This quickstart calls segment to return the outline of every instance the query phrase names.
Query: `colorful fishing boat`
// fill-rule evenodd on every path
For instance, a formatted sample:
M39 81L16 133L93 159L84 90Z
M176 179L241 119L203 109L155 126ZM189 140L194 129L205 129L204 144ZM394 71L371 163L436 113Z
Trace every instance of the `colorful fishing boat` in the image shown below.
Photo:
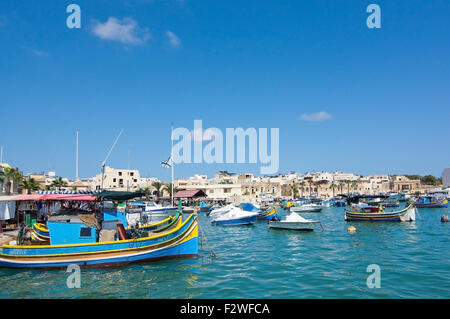
M272 221L280 220L280 216L279 216L275 207L272 207L260 213L257 216L257 220L274 220Z
M96 242L96 227L88 227L81 223L48 222L47 226L50 231L50 239L53 244L52 236L58 244L44 245L3 245L3 249L0 255L0 267L19 268L60 268L73 264L83 267L95 267L127 264L135 262L167 258L198 256L198 223L196 214L191 214L186 219L167 231L154 234L150 233L145 237L130 239L124 239L102 242ZM66 235L63 239L58 236L62 234Z
M448 207L448 201L445 197L437 198L433 196L422 196L415 202L415 206L419 208L443 208Z
M403 209L398 211L385 211L381 205L377 207L373 206L365 205L353 205L351 210L345 210L345 220L348 221L397 221L395 222L403 221L401 222L414 221L415 217L416 209L413 203Z

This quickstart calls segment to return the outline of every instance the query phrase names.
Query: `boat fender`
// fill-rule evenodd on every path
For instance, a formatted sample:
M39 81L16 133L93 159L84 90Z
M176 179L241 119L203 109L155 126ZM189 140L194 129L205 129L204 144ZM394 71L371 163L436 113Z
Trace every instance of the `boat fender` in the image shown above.
M356 227L354 226L348 226L347 230L348 230L349 233L355 233L356 231Z
M444 223L449 222L449 216L447 215L442 215L441 218L441 222Z

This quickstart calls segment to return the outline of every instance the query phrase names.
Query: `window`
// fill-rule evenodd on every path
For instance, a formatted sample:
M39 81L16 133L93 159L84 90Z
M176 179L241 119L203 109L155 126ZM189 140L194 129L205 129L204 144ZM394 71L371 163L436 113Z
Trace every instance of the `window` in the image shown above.
M116 178L113 178L113 182L116 182Z
M119 184L123 184L123 179L119 179Z
M118 175L121 176L122 176L122 172L118 172Z
M87 227L81 227L80 230L80 237L89 237L90 239L91 235L91 228Z
M134 172L130 172L130 176L134 176Z

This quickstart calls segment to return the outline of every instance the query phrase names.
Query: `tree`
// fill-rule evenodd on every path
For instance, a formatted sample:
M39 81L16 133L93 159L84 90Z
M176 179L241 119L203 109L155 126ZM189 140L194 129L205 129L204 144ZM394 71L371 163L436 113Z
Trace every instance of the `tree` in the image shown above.
M333 198L335 195L335 189L339 186L333 182L330 184L330 189L331 187L333 194Z
M152 185L156 190L156 197L159 198L161 194L162 183L158 182L153 182Z
M301 191L301 197L303 197L304 189L306 183L304 182L306 181L303 181L299 183Z
M294 200L296 197L297 199L298 193L298 186L294 183L292 186L292 192Z
M10 195L11 193L11 189L13 182L20 182L23 178L21 174L18 170L19 169L9 167L5 167L3 171L4 178L3 176L4 181L6 181L6 195Z
M427 175L421 178L421 182L426 185L437 185L437 181L436 177L435 177L431 175Z
M4 174L2 170L0 170L0 185L4 186L3 185L4 181L5 181L4 176ZM1 192L1 188L0 190Z
M63 187L67 186L69 184L65 181L60 177L56 178L52 183L51 186L56 188L58 191Z
M349 180L345 180L345 184L347 184L347 195L349 195L350 191L350 186L352 182Z
M27 190L27 194L31 194L31 192L35 191L40 190L40 185L36 181L34 178L29 178L24 180L23 180L21 184L21 188Z
M170 183L168 184L166 184L163 189L163 192L167 192L171 198L172 194L172 184ZM175 193L179 190L175 187L173 187L173 192Z
M351 185L354 190L357 191L357 189L359 182L356 180L352 182Z

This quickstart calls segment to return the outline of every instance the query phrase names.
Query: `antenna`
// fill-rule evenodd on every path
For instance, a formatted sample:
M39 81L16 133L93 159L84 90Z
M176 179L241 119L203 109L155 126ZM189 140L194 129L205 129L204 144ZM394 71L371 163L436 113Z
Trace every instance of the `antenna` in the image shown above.
M112 152L120 137L124 130L125 129L122 129L114 142L107 155L105 159L102 163L101 165L102 173L101 188L103 191L103 184L104 178L105 166L106 162L109 158Z

